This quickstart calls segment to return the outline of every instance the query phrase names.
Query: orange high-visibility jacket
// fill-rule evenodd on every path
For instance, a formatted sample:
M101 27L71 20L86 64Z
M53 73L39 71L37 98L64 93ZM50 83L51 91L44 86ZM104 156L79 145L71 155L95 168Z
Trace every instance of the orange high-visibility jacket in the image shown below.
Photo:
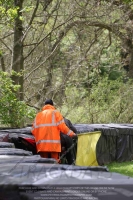
M46 152L61 152L60 132L60 131L72 137L72 136L76 134L70 130L66 125L64 121L63 117L60 112L55 109L54 106L47 104L49 105L45 105L42 109L42 112L39 112L36 116L32 127L32 131L31 131L35 138L37 150L37 152L43 151Z

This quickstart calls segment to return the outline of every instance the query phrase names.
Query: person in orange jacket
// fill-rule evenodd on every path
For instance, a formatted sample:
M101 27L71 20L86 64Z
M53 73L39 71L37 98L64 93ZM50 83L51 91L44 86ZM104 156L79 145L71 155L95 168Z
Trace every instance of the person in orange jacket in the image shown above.
M31 131L35 138L37 153L39 153L41 157L46 158L50 157L56 159L59 163L59 154L61 151L61 147L60 132L61 132L69 136L70 137L76 137L76 134L65 125L64 119L62 115L59 111L55 109L53 102L51 99L47 99L44 104L44 106L42 109L42 111L37 114L33 123L32 129Z

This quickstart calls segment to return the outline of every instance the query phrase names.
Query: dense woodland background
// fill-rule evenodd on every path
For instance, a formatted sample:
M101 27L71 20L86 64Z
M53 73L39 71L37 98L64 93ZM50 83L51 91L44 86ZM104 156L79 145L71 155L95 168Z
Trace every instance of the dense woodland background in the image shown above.
M36 114L41 108L45 99L50 98L54 101L57 109L61 111L64 116L68 118L74 123L133 123L133 28L133 0L35 0L0 0L0 96L0 117L1 125L5 124L14 127L19 127L32 122Z

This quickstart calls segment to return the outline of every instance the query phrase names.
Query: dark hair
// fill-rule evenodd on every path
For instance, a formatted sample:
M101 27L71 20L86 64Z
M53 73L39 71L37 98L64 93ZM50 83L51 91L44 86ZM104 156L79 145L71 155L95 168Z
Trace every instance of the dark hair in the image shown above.
M52 100L51 99L47 99L44 103L44 105L51 104L49 105L54 105Z

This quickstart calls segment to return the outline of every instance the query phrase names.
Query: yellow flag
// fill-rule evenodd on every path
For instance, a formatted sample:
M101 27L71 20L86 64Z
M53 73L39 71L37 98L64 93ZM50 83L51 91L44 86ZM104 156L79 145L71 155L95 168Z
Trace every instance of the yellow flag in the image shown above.
M98 164L96 156L96 146L100 136L101 136L101 132L99 131L94 132L84 133L78 134L77 152L76 158L76 162L75 164L79 166L98 166Z

